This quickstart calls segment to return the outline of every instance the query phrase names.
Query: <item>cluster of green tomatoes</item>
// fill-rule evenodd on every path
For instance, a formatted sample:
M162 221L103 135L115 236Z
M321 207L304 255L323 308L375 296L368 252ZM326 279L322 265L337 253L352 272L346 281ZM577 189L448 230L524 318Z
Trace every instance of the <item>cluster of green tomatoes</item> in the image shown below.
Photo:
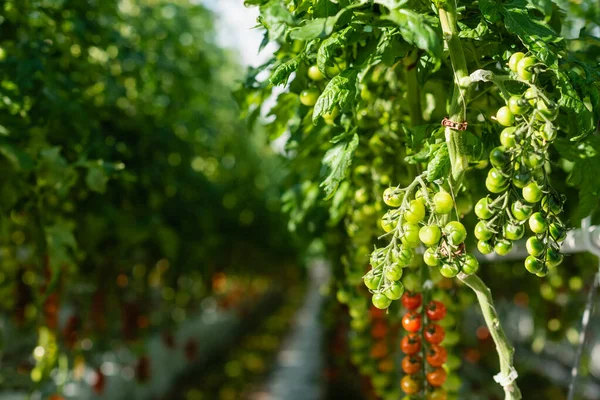
M484 254L495 253L499 255L505 255L512 250L512 242L524 237L527 225L532 233L526 242L529 255L525 261L525 266L528 271L539 276L546 276L548 269L559 265L564 257L559 253L560 244L566 237L565 227L558 216L562 211L564 198L551 187L544 168L549 145L557 136L557 129L553 123L558 113L557 105L545 95L543 91L535 85L536 71L544 66L531 57L526 57L523 53L517 52L510 57L509 66L513 78L529 86L523 93L511 95L507 101L507 105L500 108L496 115L496 121L505 127L500 134L501 146L495 148L490 152L489 159L492 166L486 179L486 188L497 197L488 196L479 200L475 207L475 212L480 220L473 231L478 241L478 250Z
M402 296L404 289L401 280L404 268L414 266L415 250L424 245L423 261L430 267L439 267L440 274L447 278L455 277L458 273L473 274L478 270L479 264L475 256L465 252L464 242L467 236L467 232L462 222L450 220L450 215L454 207L454 199L450 193L440 190L431 197L431 191L419 177L408 189L389 188L384 191L383 199L386 204L393 208L384 215L381 221L381 225L386 234L392 237L389 244L384 248L377 249L371 253L370 262L372 268L364 277L365 286L373 293L372 301L375 306L382 309L387 308L393 300L397 300ZM413 187L421 183L422 185L412 198Z

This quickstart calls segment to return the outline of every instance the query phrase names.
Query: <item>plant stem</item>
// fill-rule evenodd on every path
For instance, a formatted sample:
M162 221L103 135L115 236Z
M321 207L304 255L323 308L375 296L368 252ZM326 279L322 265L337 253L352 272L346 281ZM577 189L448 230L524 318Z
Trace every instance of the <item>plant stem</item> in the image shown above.
M411 117L411 127L417 126L423 123L421 103L421 95L417 73L417 61L413 64L406 66L405 75L407 87L407 92L410 117Z
M466 92L469 85L469 76L467 65L462 46L459 40L455 5L453 1L445 1L441 0L437 2L440 21L445 41L448 47L450 55L452 67L454 72L454 85L451 103L449 113L450 120L454 122L464 122L466 119ZM451 163L453 184L459 187L468 164L468 160L465 148L465 140L463 132L446 127L445 134L447 144Z
M505 393L505 400L521 400L521 393L515 381L516 377L516 372L513 366L513 359L514 349L509 342L503 330L498 316L493 304L491 291L478 276L460 273L458 278L475 292L486 323L497 349L500 363L500 373L496 378L503 388ZM433 0L437 6L444 39L448 47L454 76L454 85L449 114L450 120L454 122L466 122L467 91L471 83L463 50L458 34L456 6L453 0ZM464 136L462 132L446 127L445 133L452 169L452 178L450 185L458 193L468 162Z
M468 286L475 292L487 326L494 341L499 358L500 366L500 379L508 382L503 387L505 394L505 400L518 400L522 399L520 390L516 383L516 372L513 365L513 361L514 347L510 344L502 327L497 313L495 309L492 296L491 291L478 276L460 273L458 277L464 283ZM514 378L510 378L514 374Z

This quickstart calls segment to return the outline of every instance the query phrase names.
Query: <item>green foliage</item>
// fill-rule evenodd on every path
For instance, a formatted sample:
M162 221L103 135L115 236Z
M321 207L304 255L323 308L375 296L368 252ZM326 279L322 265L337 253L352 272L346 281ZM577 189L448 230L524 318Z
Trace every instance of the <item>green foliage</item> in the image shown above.
M231 95L232 82L240 76L231 57L215 44L211 11L185 0L77 1L3 1L0 10L0 164L4 175L0 186L0 250L4 267L0 275L0 309L20 328L34 332L37 327L48 327L62 352L69 349L55 317L66 303L86 325L79 339L92 336L95 351L101 351L120 335L128 318L124 304L135 303L142 314L148 316L152 330L175 324L173 309L184 310L211 290L210 277L224 268L237 274L272 273L272 265L294 257L294 249L279 218L280 204L278 182L285 177L281 165L264 143L263 132L251 137L238 117L239 111ZM56 362L39 361L31 376L36 382L46 377ZM292 22L284 8L272 11L265 21L274 25ZM108 306L114 308L107 326L93 322L102 317ZM24 354L10 355L15 362Z

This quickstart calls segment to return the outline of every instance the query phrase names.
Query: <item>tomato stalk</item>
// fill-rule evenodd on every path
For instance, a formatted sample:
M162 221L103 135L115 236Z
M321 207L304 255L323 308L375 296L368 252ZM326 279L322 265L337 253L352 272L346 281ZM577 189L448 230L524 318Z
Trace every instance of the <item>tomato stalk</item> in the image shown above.
M491 291L479 277L475 275L467 275L463 273L459 273L458 278L475 292L483 314L486 323L496 347L498 353L500 366L500 375L494 378L503 386L505 394L505 400L519 400L522 398L520 390L516 383L516 371L513 365L513 360L514 348L510 343L500 323L500 320L493 302Z
M478 276L459 273L458 278L475 292L485 320L496 346L500 362L500 373L496 380L503 386L505 394L505 400L521 400L521 393L515 381L516 377L516 371L513 365L514 348L510 343L504 332L494 306L491 291ZM471 83L464 52L458 34L456 7L453 1L438 0L436 4L444 38L449 50L454 77L454 88L449 113L450 120L456 122L466 121L467 90ZM456 191L460 187L463 176L468 164L468 159L463 132L446 126L445 134L452 170L452 179L450 183Z
M418 80L417 67L418 61L418 57L407 57L411 59L414 58L415 62L405 66L405 76L407 88L407 97L412 127L417 126L423 123L421 103L421 92Z
M454 87L449 112L449 119L454 122L462 122L466 121L466 106L467 102L466 95L470 80L466 61L461 43L458 34L456 8L453 1L446 2L442 1L437 2L440 21L444 38L449 50L452 68L454 73ZM464 132L446 127L445 134L452 170L452 183L458 188L462 180L465 171L468 166L468 159L466 150Z

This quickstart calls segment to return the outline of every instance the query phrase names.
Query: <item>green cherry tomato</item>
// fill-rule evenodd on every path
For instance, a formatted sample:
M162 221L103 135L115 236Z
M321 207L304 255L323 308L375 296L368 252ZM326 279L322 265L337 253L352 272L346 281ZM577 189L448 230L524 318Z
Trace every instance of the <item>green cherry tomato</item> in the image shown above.
M387 268L385 270L384 274L386 279L390 281L397 281L401 278L403 274L403 270L401 266L397 263L393 263Z
M529 108L529 105L527 101L523 99L519 96L511 96L508 102L508 106L511 112L516 115L521 115L525 113Z
M391 207L399 207L402 202L401 191L395 188L386 188L383 194L383 200L385 204Z
M545 259L547 267L555 267L561 264L563 260L563 255L554 249L553 248L549 248L546 253Z
M502 145L506 149L514 147L516 144L516 137L515 135L516 127L508 127L503 129L500 135L500 141Z
M531 174L528 170L520 169L514 176L512 180L513 185L517 187L518 188L524 188L531 180Z
M539 277L543 277L547 275L549 271L548 267L545 265L544 265L541 271L535 274Z
M429 266L437 266L440 264L440 260L436 252L433 248L429 248L427 249L426 249L423 255L423 259L425 263Z
M356 202L360 204L364 204L368 202L369 198L366 188L362 188L355 191L355 193L354 198Z
M538 238L534 236L530 236L526 242L526 247L528 254L535 257L541 255L544 251L545 247L542 241Z
M399 300L402 296L404 293L404 286L399 282L394 282L383 292L386 297L391 300Z
M506 127L511 126L514 124L515 120L514 114L512 113L508 107L509 106L503 106L498 109L498 110L496 114L496 118L497 122Z
M514 52L509 59L508 65L510 70L516 73L517 71L517 66L520 61L525 57L525 54L521 52Z
M380 281L381 283L381 275L376 275L371 272L369 272L369 273L365 275L364 280L365 286L371 290L376 290L379 286Z
M525 229L523 225L518 225L510 223L506 223L503 228L503 233L505 238L514 241L518 240L522 238L525 232Z
M395 225L396 227L397 221L393 220L389 213L387 213L382 217L381 222L381 226L385 232L389 232L394 229Z
M485 197L480 199L477 203L475 207L475 213L477 217L483 220L485 220L490 219L493 215L492 211L489 208L490 201L488 197Z
M533 170L535 170L541 167L544 163L544 156L541 154L530 152L530 153L523 155L522 160L523 164Z
M447 214L451 212L454 206L454 202L451 195L447 192L438 192L433 197L435 213L438 214Z
M511 210L512 214L517 220L522 221L526 220L531 216L533 212L533 208L530 206L525 204L520 201L515 201L511 206Z
M392 301L392 300L387 297L386 295L378 293L377 293L372 296L372 303L376 308L381 309L387 309L390 305Z
M532 232L537 233L535 234L544 233L548 228L548 223L541 212L535 212L529 219L529 226Z
M426 246L430 247L438 244L441 238L441 232L440 228L436 225L424 225L419 231L419 238Z
M417 248L420 244L419 233L419 229L418 225L408 222L403 224L402 229L403 227L403 235L401 239L402 243L412 248Z
M440 269L440 271L441 275L447 278L452 278L456 276L460 271L458 266L454 263L444 263Z
M536 90L533 88L529 88L524 92L523 97L523 98L527 100L530 105L533 106L536 104L537 98Z
M544 101L538 101L536 105L537 112L536 117L539 121L547 121L545 120L554 121L558 114L558 110L557 106L553 103L549 105Z
M303 105L311 107L315 105L320 94L318 90L313 88L305 90L303 90L300 95L300 101Z
M526 81L528 81L532 78L533 74L530 67L534 65L537 61L532 57L523 57L517 64L517 73L520 78Z
M508 183L509 185L508 179L504 176L502 174L499 170L495 168L491 168L488 173L486 180L486 187L490 192L495 193L499 193L505 191L508 187Z
M310 67L309 66L308 73L309 78L313 80L314 81L319 81L325 78L325 77L321 72L316 65L314 65Z
M490 254L494 251L494 247L487 241L478 241L477 246L479 252L485 255Z
M467 232L463 224L458 221L452 221L445 225L444 230L444 234L445 232L448 242L452 245L458 245L464 242L467 236Z
M532 182L525 186L522 190L522 194L524 199L528 202L534 204L538 202L543 198L543 194L540 188L536 182Z
M542 270L544 266L544 264L542 261L531 255L525 259L524 263L525 267L530 273L535 274L536 274Z
M370 259L370 263L373 268L376 268L380 266L385 260L386 255L385 254L385 250L383 249L377 249L371 253Z
M327 112L322 114L322 116L326 124L332 126L330 125L335 125L335 121L339 114L339 109L337 106L333 108L331 112L327 113Z
M493 233L486 225L484 221L479 221L476 225L474 230L474 234L477 239L481 241L486 241L492 238L493 237Z
M547 213L556 215L562 213L562 201L554 196L552 195L548 195L543 197L541 204L542 209Z
M405 266L411 264L413 260L414 256L414 252L411 248L406 246L402 246L399 250L392 250L392 260L397 263L401 266Z
M557 130L552 127L543 126L540 130L536 132L537 135L541 137L544 141L550 142L554 141L557 137L558 133Z
M503 168L509 161L510 163L510 158L503 147L496 147L491 151L489 156L490 162L494 167Z
M473 254L467 253L464 256L463 260L462 271L463 272L468 275L473 274L477 272L479 268L479 263L477 259Z
M566 232L559 224L555 223L551 223L549 227L549 231L552 238L558 243L560 243L564 241L566 237Z
M404 219L408 222L415 224L419 223L424 219L425 215L425 208L422 202L417 200L412 200L410 203L409 208L404 215Z
M504 256L508 254L512 249L512 242L508 240L504 239L499 239L494 246L494 250L498 256Z
M338 290L336 293L336 297L339 302L343 304L348 304L351 298L351 297L350 293L346 290L342 289L338 289Z

